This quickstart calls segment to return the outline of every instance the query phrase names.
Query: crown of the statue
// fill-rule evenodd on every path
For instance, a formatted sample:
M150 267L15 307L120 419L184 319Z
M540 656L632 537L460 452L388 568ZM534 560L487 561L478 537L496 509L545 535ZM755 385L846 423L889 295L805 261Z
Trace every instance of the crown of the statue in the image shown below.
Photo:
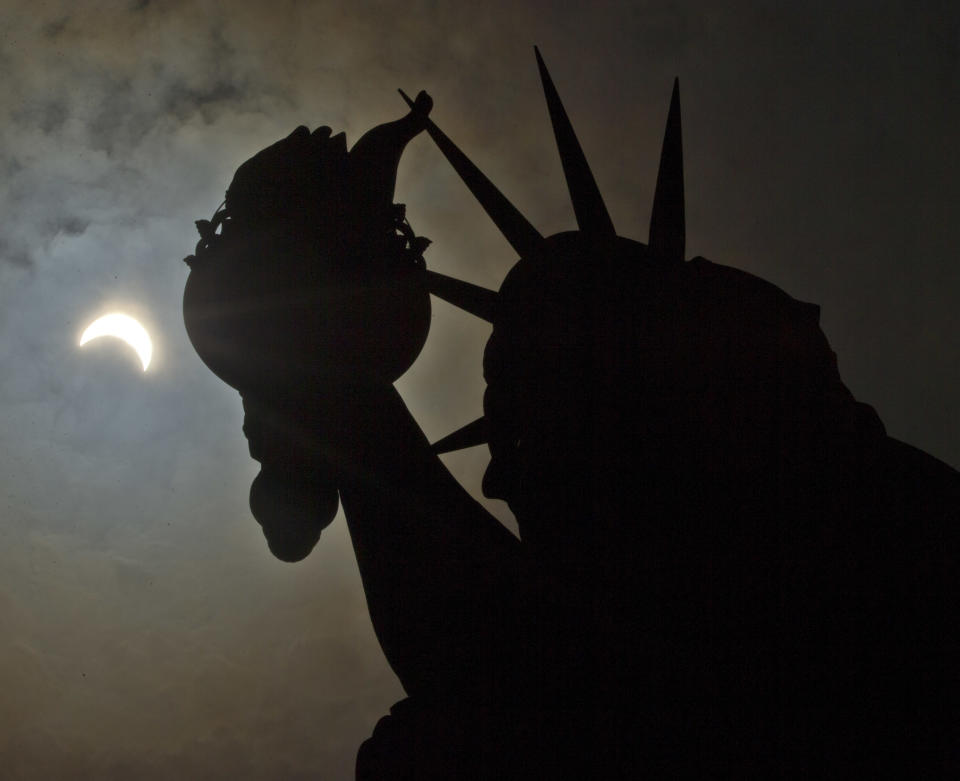
M593 253L576 253L578 260L603 257L604 247L629 241L618 237L585 155L539 50L535 47L536 58L554 134L579 230L579 245L593 248ZM645 254L650 262L660 266L682 264L685 258L685 223L681 124L678 80L675 80L665 130ZM423 116L425 129L523 262L556 257L551 237L544 237L446 135L430 120ZM428 270L430 293L491 323L497 320L498 296L496 292ZM488 437L483 417L434 443L434 452L443 453L485 443ZM401 90L401 94L413 111L416 104Z

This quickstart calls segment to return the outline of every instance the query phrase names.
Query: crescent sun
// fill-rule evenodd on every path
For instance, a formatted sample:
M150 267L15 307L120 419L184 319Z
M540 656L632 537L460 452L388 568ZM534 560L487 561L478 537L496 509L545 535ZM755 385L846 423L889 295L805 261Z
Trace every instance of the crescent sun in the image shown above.
M147 370L151 360L153 349L152 342L145 328L134 318L121 313L111 313L98 318L86 328L80 338L80 347L94 339L104 336L112 336L120 339L127 343L138 355L142 364L143 371Z

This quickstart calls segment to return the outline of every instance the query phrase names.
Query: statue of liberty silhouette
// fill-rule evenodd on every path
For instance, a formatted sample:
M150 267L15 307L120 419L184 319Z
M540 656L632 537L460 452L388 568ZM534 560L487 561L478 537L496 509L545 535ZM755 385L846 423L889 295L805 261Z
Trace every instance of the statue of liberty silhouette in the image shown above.
M537 65L578 229L544 237L431 119L432 100L420 92L404 117L369 130L348 152L344 135L302 127L241 165L214 220L197 222L201 235L184 294L184 320L193 345L210 369L242 395L250 454L262 464L249 503L275 556L294 562L307 555L342 504L378 641L408 695L382 719L358 753L357 779L632 778L756 778L943 777L960 772L956 559L960 476L947 465L888 436L876 413L848 392L818 321L819 309L746 272L686 255L679 86L673 84L647 243L619 236L539 50ZM392 195L404 146L425 130L520 257L496 292L427 269L426 245ZM431 445L391 384L415 361L430 328L430 294L493 324L484 360L484 416ZM517 540L456 483L437 454L482 444L491 450L483 493L506 500L518 521Z

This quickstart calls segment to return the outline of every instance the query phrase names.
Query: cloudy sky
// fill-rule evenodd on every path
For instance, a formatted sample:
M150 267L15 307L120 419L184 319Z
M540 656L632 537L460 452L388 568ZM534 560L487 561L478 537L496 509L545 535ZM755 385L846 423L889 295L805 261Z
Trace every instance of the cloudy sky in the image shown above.
M295 566L273 560L247 507L247 489L258 468L247 456L239 397L204 368L186 339L179 306L198 219L211 215L238 164L300 124L345 130L351 143L367 128L405 112L395 88L431 91L436 120L546 234L574 227L536 73L532 45L540 44L621 234L644 241L672 78L682 80L689 253L751 271L822 307L822 321L850 389L880 412L890 433L960 467L960 257L960 107L960 12L953 2L726 3L599 0L592 3L291 0L0 1L0 692L0 766L9 779L348 778L358 744L402 692L375 644L342 518L327 530L311 557ZM396 191L417 231L432 238L428 266L495 289L515 258L426 137L410 144ZM436 301L430 341L399 388L429 437L437 438L480 414L480 359L488 328ZM157 355L145 374L130 349L106 339L78 350L79 331L93 318L115 308L138 316L154 336ZM465 486L477 493L487 453L480 447L446 461ZM508 524L509 512L499 502L486 504Z

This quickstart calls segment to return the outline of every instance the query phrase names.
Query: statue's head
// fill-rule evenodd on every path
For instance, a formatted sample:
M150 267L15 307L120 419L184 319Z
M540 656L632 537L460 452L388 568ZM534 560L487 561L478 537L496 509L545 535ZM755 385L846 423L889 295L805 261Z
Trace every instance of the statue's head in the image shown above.
M492 457L482 484L485 495L508 501L526 541L548 546L589 533L588 526L604 536L627 518L656 518L658 523L708 507L718 514L768 483L786 449L809 447L802 438L824 436L846 418L856 404L839 379L834 355L818 325L819 307L794 300L780 289L752 275L699 258L680 263L653 255L649 246L617 236L600 251L581 231L544 238L545 254L517 262L500 287L492 333L484 352L485 391L483 429Z
M498 292L451 288L432 292L489 321L494 328L484 353L484 416L435 444L438 453L487 442L492 458L482 483L485 495L508 501L525 540L547 547L618 527L656 517L657 522L732 508L773 480L784 451L803 447L841 419L849 419L855 403L840 380L832 352L818 325L818 307L794 300L778 288L751 275L698 258L686 261L679 91L675 83L661 157L648 241L646 245L617 235L561 101L538 53L544 90L579 230L543 237L432 123L426 123L430 134L520 256Z

